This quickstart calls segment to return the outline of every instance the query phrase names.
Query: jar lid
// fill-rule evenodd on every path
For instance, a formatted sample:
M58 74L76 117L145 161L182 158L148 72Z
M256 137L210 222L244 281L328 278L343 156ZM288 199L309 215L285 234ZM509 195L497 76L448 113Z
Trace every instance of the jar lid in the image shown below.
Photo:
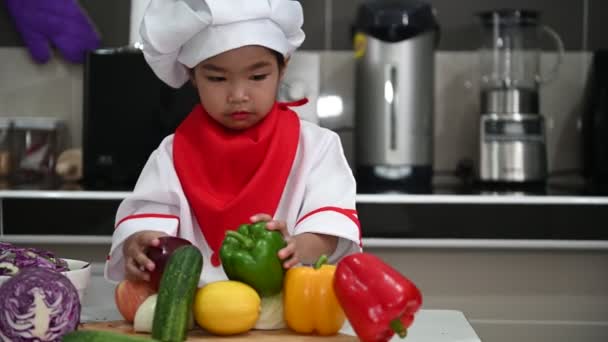
M50 117L20 117L14 119L14 125L16 129L24 129L47 130L54 130L64 125L65 121L64 120Z

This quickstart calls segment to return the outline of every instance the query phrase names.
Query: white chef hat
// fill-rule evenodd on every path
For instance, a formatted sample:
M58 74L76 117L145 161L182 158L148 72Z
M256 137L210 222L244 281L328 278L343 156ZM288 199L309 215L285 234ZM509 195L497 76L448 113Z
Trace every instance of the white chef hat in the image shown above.
M302 7L299 2L292 0L151 0L143 16L140 32L142 39L144 56L156 75L167 84L175 88L182 86L189 79L188 68L192 68L205 59L232 49L248 45L260 45L276 51L286 56L291 55L304 41L305 35L301 28L303 21Z

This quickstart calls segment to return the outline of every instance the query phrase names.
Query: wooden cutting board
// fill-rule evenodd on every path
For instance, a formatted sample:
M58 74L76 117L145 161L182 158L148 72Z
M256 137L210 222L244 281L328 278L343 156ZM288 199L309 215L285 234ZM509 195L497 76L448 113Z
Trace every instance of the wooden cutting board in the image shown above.
M227 340L240 342L253 341L257 340L262 341L283 341L287 340L301 342L314 341L347 342L358 341L357 337L340 334L333 336L300 335L286 329L282 330L253 330L245 334L223 337L211 335L198 328L189 332L187 341L195 342L212 341L225 341ZM79 330L85 330L108 331L130 335L143 336L149 336L149 334L143 334L134 332L131 324L125 321L112 321L110 322L103 322L85 323L80 325Z

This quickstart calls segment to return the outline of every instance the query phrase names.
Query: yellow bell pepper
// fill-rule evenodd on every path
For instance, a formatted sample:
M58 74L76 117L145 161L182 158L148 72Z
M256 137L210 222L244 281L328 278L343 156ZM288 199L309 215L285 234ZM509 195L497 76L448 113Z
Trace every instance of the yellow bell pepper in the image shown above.
M333 290L333 279L336 267L332 265L327 265L327 256L322 256L313 267L295 267L288 270L285 276L284 285L284 315L287 326L292 330L299 333L316 333L324 336L336 334L344 324L345 316Z

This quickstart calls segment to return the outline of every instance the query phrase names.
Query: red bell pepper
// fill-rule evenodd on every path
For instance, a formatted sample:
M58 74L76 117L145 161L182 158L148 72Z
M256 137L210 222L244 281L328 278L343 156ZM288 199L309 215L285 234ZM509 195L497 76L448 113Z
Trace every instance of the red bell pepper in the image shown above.
M422 305L422 294L414 284L399 272L374 255L365 253L357 253L345 257L338 264L335 272L333 284L336 296L356 334L364 342L382 342L387 341L396 333L402 338L406 336L407 329L413 321L414 315Z

